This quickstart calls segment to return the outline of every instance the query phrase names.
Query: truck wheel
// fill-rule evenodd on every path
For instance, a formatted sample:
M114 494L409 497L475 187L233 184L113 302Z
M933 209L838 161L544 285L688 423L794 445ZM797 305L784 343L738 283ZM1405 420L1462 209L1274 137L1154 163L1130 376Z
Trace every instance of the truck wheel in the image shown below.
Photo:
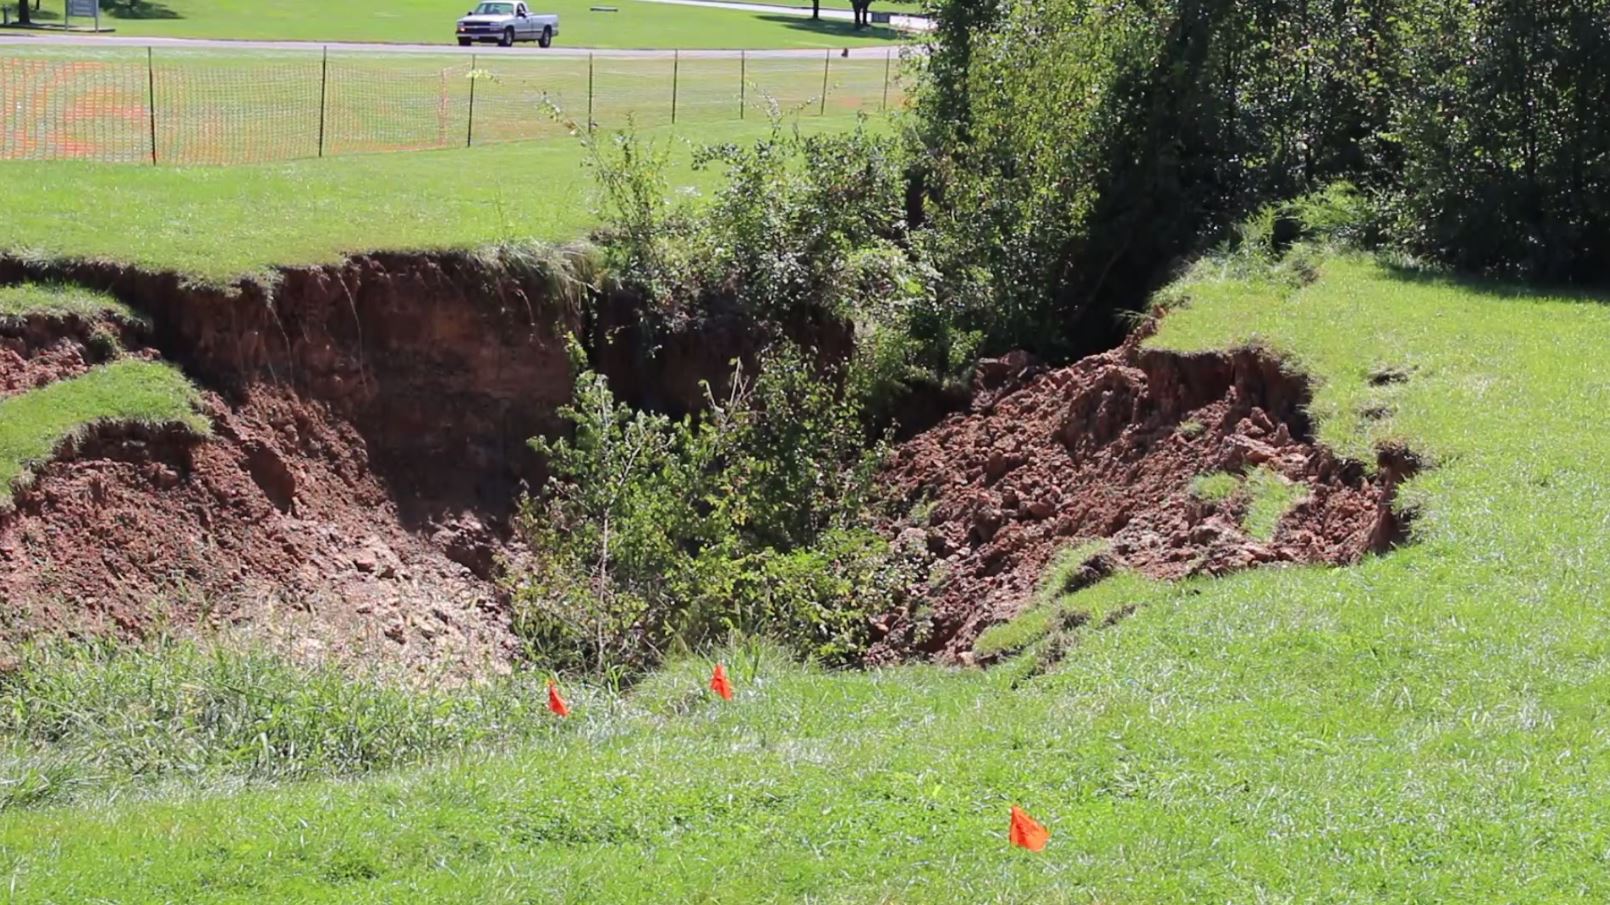
M540 47L547 48L551 46L553 35L552 26L545 26L538 41Z
M506 27L498 44L503 47L511 47L515 42L515 30L511 27Z
M462 47L466 47L471 46L472 40L468 38L458 38L458 46Z

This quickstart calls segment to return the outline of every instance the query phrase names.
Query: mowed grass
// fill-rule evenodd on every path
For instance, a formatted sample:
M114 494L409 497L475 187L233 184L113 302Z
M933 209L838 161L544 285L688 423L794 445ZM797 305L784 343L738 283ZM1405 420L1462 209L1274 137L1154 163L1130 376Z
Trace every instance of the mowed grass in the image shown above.
M377 250L463 248L527 239L560 241L581 237L598 222L585 149L578 138L566 135L548 140L446 151L366 155L230 167L142 167L123 164L0 162L0 254L37 258L103 259L152 269L177 271L201 282L224 284L283 266L330 263L347 253ZM638 135L672 151L667 176L677 194L694 194L714 186L718 173L692 169L693 144L748 140L764 134L771 126L764 120L644 129ZM803 131L852 128L853 115L793 119Z
M874 113L901 107L903 66L891 47L803 56L631 57L393 53L305 50L209 50L160 48L148 59L146 48L44 45L0 48L0 95L7 96L8 117L0 127L0 159L114 162L147 165L232 165L405 150L453 150L499 142L557 138L590 121L596 129L722 124L730 129L778 115L806 118Z
M138 315L120 301L106 293L77 286L34 283L0 285L0 323L30 316L41 315L54 318L77 317L88 320L106 316L129 321L137 319Z
M1192 351L1257 341L1289 355L1318 380L1313 408L1325 440L1355 454L1384 439L1406 440L1435 464L1405 489L1418 514L1413 545L1351 568L1279 568L1169 586L1135 579L1103 582L1071 599L1104 609L1139 606L1112 627L1086 626L1054 672L1037 676L1017 662L986 673L919 667L825 675L768 657L731 658L738 698L722 704L703 692L709 661L683 661L622 700L582 693L574 716L503 755L462 757L357 781L323 781L241 791L206 784L180 795L20 811L0 817L0 873L13 902L1222 902L1571 902L1600 900L1610 881L1610 667L1610 428L1601 415L1610 381L1610 307L1599 301L1400 272L1362 258L1325 261L1318 281L1300 290L1198 273L1153 344ZM1007 807L1015 801L1051 827L1051 845L1038 857L1006 847ZM1373 387L1367 375L1384 365L1405 368L1407 382ZM1395 414L1383 422L1359 414L1389 400Z
M454 21L476 4L472 1L403 0L335 9L314 0L289 0L268 4L231 0L154 0L133 6L108 0L102 3L103 21L121 35L234 39L454 44ZM861 46L897 41L901 33L883 26L856 31L849 22L817 21L781 13L761 13L625 0L600 5L583 0L542 0L533 4L534 11L560 15L559 45L571 47L654 49L677 48L723 49L810 48ZM593 6L610 6L615 12L593 11Z
M165 364L126 358L91 370L83 375L0 400L0 508L10 504L16 482L26 477L29 469L49 459L61 443L100 422L179 423L199 433L208 430L206 422L196 411L197 391L179 371Z

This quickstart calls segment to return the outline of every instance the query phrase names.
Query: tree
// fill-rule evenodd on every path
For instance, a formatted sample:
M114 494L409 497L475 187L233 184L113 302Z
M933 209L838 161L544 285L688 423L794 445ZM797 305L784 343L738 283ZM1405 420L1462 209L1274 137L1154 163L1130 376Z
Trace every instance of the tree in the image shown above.
M870 7L872 0L851 0L854 19L854 29L860 29L870 26Z
M20 25L32 25L30 4L33 0L21 0L18 4L19 19L18 19Z
M820 21L820 0L813 0L813 8L812 19Z

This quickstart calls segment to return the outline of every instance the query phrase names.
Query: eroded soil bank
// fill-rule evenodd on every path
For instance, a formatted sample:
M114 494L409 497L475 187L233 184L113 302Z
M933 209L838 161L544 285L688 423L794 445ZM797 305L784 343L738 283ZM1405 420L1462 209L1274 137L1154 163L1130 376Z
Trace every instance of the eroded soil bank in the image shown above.
M363 256L335 266L285 271L276 286L247 283L232 291L187 287L174 277L93 264L39 268L11 262L0 267L0 280L55 280L108 290L150 320L146 326L36 317L0 336L0 386L18 392L70 377L114 356L130 355L174 361L201 387L212 436L198 437L178 429L99 425L67 446L18 491L13 508L0 516L0 572L10 637L61 631L136 637L170 625L202 625L258 633L303 654L357 660L378 656L411 668L470 675L508 663L516 648L492 580L500 527L523 483L539 476L526 439L556 429L555 411L572 390L564 332L580 329L579 316L536 271L493 266L463 255Z
M294 654L464 677L505 670L519 652L496 573L509 548L508 519L520 492L543 478L527 439L562 429L556 411L573 392L567 335L575 335L628 401L678 413L698 406L705 379L720 385L735 358L752 358L766 340L740 317L724 314L671 330L649 324L633 299L612 297L584 306L576 281L585 259L529 267L462 254L360 255L338 265L284 271L275 285L244 284L231 291L184 286L177 277L96 264L42 265L0 260L0 281L53 280L111 292L149 322L28 317L0 328L0 397L71 378L119 355L174 362L201 388L210 436L173 428L98 424L35 472L0 518L0 640L62 632L138 637L172 626L250 633ZM1050 371L1016 356L982 363L968 407L898 446L882 478L905 516L887 525L888 535L922 563L910 608L881 617L872 663L924 655L965 662L979 631L1022 610L1056 552L1087 539L1110 540L1100 571L1126 567L1163 579L1285 562L1348 563L1391 544L1403 530L1390 506L1396 483L1414 468L1411 456L1385 453L1378 469L1339 459L1314 443L1304 413L1308 384L1256 350L1194 357L1143 350L1137 337L1118 350ZM1247 534L1245 495L1203 500L1190 487L1199 475L1267 469L1304 490L1267 540ZM854 344L849 328L824 316L788 328L823 357L845 356Z
M1105 541L1105 554L1090 568L1092 579L1121 568L1166 580L1280 563L1348 564L1399 541L1405 528L1392 506L1395 487L1416 468L1412 455L1385 450L1375 470L1316 445L1304 409L1311 396L1306 378L1285 371L1278 360L1257 349L1189 356L1144 349L1138 335L1117 350L1058 369L1039 368L1020 355L980 364L972 406L900 446L883 475L905 515L888 529L925 564L925 581L913 591L917 606L884 616L885 637L871 653L874 663L918 653L965 662L980 631L1025 610L1054 555L1089 541ZM1261 468L1290 483L1296 503L1280 515L1270 538L1254 538L1243 525L1251 499L1243 492L1215 501L1192 489L1198 477L1222 473L1242 477Z
M142 315L146 324L76 317L29 317L0 328L0 396L74 377L118 356L174 362L201 390L209 437L174 428L98 425L68 444L17 489L14 505L0 514L0 640L66 632L134 638L174 626L247 632L300 655L467 677L505 669L518 652L496 572L509 547L508 521L523 490L541 483L542 467L527 440L562 429L556 410L572 397L573 379L567 336L576 335L625 399L670 411L688 411L702 400L702 380L721 385L735 358L751 358L765 341L739 317L718 316L668 330L650 325L635 299L610 296L585 306L591 262L580 252L535 262L450 253L363 255L332 266L283 270L273 284L247 282L229 289L188 286L177 277L96 263L44 264L0 259L0 282L59 282L107 291ZM799 326L799 338L822 348L848 348L847 328L817 319Z

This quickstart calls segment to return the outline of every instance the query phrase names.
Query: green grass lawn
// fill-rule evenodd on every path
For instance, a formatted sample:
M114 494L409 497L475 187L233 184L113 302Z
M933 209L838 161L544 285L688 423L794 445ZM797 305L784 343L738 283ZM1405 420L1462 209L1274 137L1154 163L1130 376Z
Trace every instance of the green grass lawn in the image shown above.
M821 56L607 57L449 53L410 54L307 50L220 50L36 45L0 48L0 83L16 87L6 101L7 118L0 122L0 159L116 162L148 165L241 164L400 150L446 150L506 141L546 139L566 134L567 124L592 122L598 128L718 125L730 131L772 115L836 117L898 108L902 101L900 61L892 48L872 48L846 56L824 50Z
M470 0L444 3L437 0L401 0L336 8L310 0L284 0L274 3L253 3L242 0L156 0L135 4L102 0L102 25L114 28L119 35L237 39L419 43L452 43L454 22L475 3ZM560 15L559 45L574 47L738 49L856 47L898 41L901 33L883 26L855 32L849 22L821 21L778 13L757 13L624 0L602 4L584 0L543 0L534 4L536 11ZM60 20L59 6L41 19L46 22ZM615 12L593 12L593 6L614 6Z
M208 430L205 420L195 411L196 391L177 369L161 363L129 359L98 367L80 376L0 400L0 508L11 503L14 483L32 467L48 459L62 442L98 422L181 423L200 433Z
M137 319L138 315L121 302L108 294L75 286L23 283L11 285L0 285L0 323L29 315L42 314L54 317L74 316L88 319L103 316L127 320Z
M466 248L515 239L567 240L583 235L596 221L581 141L567 135L545 140L442 151L365 155L230 167L157 167L69 162L0 162L0 253L39 258L97 258L183 273L200 281L223 283L276 266L328 263L348 252L402 249ZM644 129L641 136L674 147L670 178L677 191L695 191L713 184L715 173L691 169L691 142L741 141L770 129L764 118L742 122ZM854 116L799 117L802 130L853 127Z
M738 698L724 705L701 692L708 662L685 661L654 677L625 701L582 690L575 717L492 757L482 753L367 777L238 790L228 784L8 813L0 818L0 873L12 902L1301 902L1570 902L1599 900L1610 883L1610 621L1601 609L1610 591L1610 429L1601 414L1610 382L1610 307L1602 302L1403 272L1361 258L1324 262L1319 280L1303 288L1194 275L1189 306L1170 315L1153 345L1195 351L1257 341L1289 356L1319 381L1313 409L1326 442L1358 455L1382 440L1406 440L1436 465L1409 484L1406 501L1418 510L1413 545L1349 568L1276 568L1171 586L1121 576L1077 594L1070 606L1139 608L1114 626L1077 629L1062 664L1038 677L1017 661L987 673L919 667L825 675L768 657L733 662ZM1007 807L1015 801L1051 826L1051 846L1038 857L1005 846ZM1378 387L1368 377L1382 367L1400 368L1410 379Z

